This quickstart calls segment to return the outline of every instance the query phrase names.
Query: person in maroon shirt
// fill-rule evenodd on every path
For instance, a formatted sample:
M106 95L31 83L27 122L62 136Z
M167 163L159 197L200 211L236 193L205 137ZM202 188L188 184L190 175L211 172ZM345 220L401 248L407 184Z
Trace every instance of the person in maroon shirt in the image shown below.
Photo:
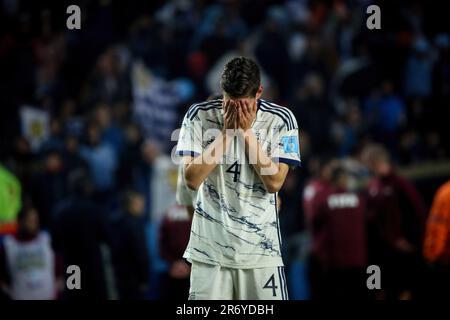
M312 299L318 299L323 291L321 288L323 281L323 273L321 269L320 259L321 248L326 240L323 236L323 233L315 232L314 225L314 215L316 211L315 208L318 204L318 200L324 192L327 192L331 186L330 181L332 169L337 162L334 160L324 157L326 158L318 158L311 161L310 167L312 178L308 181L303 190L302 204L305 220L306 229L310 232L313 239L308 260L309 269L308 274Z
M336 159L325 158L321 159L317 159L311 167L313 177L308 181L303 190L303 197L302 202L306 223L308 225L311 221L315 206L320 195L328 190L330 186L330 181L332 169L338 165L338 161Z
M364 210L364 203L359 195L347 189L348 181L348 173L340 166L336 166L331 169L330 186L316 197L316 205L312 208L309 226L312 236L311 268L316 279L311 279L313 284L312 293L312 299L360 299L366 296L366 277L363 269L366 265L366 253L367 249Z
M423 263L421 256L426 213L426 209L423 200L413 185L404 178L397 174L386 150L381 145L371 145L362 150L362 160L374 175L373 179L369 182L367 194L369 245L369 253L370 263L380 266L382 277L382 290L378 297L384 299L411 299L421 277L419 273L422 271Z
M188 244L191 229L192 207L175 204L168 209L161 223L159 247L161 257L169 264L169 269L166 288L163 298L168 298L178 300L187 300L190 284L190 275L191 267L182 257L185 250Z

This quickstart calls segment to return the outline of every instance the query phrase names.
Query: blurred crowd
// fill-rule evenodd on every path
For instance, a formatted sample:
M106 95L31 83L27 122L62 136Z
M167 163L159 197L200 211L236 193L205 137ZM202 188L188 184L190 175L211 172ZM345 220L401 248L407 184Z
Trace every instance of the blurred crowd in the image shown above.
M134 1L130 3L111 0L78 1L82 17L80 30L66 30L67 2L13 0L0 2L0 230L0 283L3 298L69 298L152 299L172 297L186 298L189 281L189 266L181 257L189 232L189 213L175 201L177 168L171 159L171 131L177 129L189 105L219 93L220 73L226 61L237 55L253 57L261 66L265 99L290 107L300 126L302 168L290 172L280 195L284 254L291 297L320 299L370 296L375 299L405 299L428 296L430 292L450 281L450 262L441 257L447 245L427 223L432 196L447 176L422 186L401 176L396 168L445 161L450 155L447 122L450 118L450 29L445 16L447 9L423 1L313 0ZM158 86L151 103L161 108L146 113L146 117L164 113L164 121L141 117L146 101L137 92L136 65L144 66L151 83ZM368 295L366 265L377 264L385 274L381 289ZM381 6L381 30L366 29L366 7L372 3ZM81 267L81 290L66 290L66 269L72 264ZM30 107L47 118L38 124L25 121ZM28 282L40 287L39 281L45 281L42 292L25 289ZM29 272L45 265L40 272ZM443 248L435 251L437 241Z

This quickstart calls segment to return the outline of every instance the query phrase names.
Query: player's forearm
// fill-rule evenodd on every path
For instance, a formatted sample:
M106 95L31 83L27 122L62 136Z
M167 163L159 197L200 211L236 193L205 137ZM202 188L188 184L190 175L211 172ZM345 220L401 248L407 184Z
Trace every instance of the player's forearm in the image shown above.
M232 139L230 135L224 132L207 147L203 153L194 158L185 159L185 171L184 169L186 184L191 190L197 190L201 184L214 169L221 160L228 149Z
M244 138L246 154L250 162L253 166L269 192L272 193L278 192L281 188L284 182L287 173L280 169L279 164L274 163L270 157L265 153L252 130L247 130L247 132L241 132L241 136Z

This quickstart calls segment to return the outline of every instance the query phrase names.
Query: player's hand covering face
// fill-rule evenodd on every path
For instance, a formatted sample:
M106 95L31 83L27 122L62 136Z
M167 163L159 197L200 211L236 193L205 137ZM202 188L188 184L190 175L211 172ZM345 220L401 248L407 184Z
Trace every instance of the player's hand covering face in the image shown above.
M255 118L256 118L257 106L255 101L250 101L246 99L241 99L236 101L237 107L237 113L238 127L243 130L245 131L251 128L251 126Z
M224 100L223 104L224 114L224 129L236 129L237 127L237 112L236 108L237 108L236 104L233 100L227 99L229 100Z

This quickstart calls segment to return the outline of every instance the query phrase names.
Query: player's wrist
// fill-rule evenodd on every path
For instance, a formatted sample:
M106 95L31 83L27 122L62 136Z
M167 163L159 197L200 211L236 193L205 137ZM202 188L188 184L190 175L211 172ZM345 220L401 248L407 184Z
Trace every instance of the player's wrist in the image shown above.
M238 130L238 134L243 138L245 139L243 140L247 140L252 136L254 136L254 134L251 128L243 129L245 128L241 128Z
M222 136L225 138L233 137L236 133L236 130L238 129L232 128L223 128L222 132Z

